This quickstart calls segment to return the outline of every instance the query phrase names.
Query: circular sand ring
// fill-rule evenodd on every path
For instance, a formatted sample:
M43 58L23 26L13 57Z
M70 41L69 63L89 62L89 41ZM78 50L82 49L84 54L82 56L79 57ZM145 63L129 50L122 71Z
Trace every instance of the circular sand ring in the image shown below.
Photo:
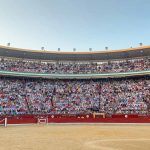
M105 139L90 141L85 143L85 147L92 149L90 150L94 149L95 150L95 149L102 150L117 150L119 149L108 146L108 143L106 142L115 142L113 143L118 142L131 142L135 141L133 142L137 141L137 143L142 142L148 142L149 144L150 140L150 139L144 138L138 139L134 138L136 139L132 139L128 138L130 139ZM126 148L125 147L121 150L125 150ZM106 143L106 147L105 145L101 145L103 144Z

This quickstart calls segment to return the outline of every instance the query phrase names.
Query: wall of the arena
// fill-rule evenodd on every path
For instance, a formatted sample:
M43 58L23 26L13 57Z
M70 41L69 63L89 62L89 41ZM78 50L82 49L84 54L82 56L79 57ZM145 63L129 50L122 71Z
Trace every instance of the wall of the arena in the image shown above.
M7 117L7 124L28 124L37 123L39 116L41 119L41 117L45 118L46 116L48 119L48 123L150 123L150 116L146 116L130 115L113 115L112 117L108 117L104 118L100 117L93 118L93 116L92 115L88 115L72 116L54 115L44 116L24 115L20 116ZM0 117L0 119L6 118L4 117ZM2 122L0 123L1 125L2 123Z

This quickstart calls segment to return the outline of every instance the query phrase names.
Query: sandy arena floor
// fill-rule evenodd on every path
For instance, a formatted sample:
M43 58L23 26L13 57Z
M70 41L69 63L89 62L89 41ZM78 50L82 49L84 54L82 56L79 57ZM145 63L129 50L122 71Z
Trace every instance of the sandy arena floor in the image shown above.
M9 126L6 128L0 126L0 150L150 150L150 125L44 125L46 126L40 125L32 125L28 126Z

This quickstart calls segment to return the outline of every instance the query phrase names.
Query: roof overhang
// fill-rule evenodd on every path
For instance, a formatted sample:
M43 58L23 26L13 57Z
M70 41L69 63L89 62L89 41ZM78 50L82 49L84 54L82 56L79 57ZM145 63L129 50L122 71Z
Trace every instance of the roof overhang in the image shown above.
M100 61L122 59L129 59L133 58L150 56L150 46L145 46L134 48L118 50L104 51L86 52L59 52L49 51L33 50L18 48L8 47L4 46L0 46L0 56L9 57L13 57L27 59L45 60L58 61Z

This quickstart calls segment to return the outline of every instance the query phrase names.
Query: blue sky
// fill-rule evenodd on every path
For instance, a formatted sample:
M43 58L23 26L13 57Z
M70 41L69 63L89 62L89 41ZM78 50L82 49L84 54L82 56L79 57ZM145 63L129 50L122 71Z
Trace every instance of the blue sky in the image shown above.
M119 49L133 47L137 47L141 41L144 45L150 45L150 0L0 0L0 45L6 45L9 41L13 47L17 47L33 49L39 49L43 46L48 50L57 50L57 48L61 48L61 51L72 51L73 48L75 48L79 51L88 51L89 48L93 48L93 51L99 50L103 50L107 45L111 51L111 49Z

